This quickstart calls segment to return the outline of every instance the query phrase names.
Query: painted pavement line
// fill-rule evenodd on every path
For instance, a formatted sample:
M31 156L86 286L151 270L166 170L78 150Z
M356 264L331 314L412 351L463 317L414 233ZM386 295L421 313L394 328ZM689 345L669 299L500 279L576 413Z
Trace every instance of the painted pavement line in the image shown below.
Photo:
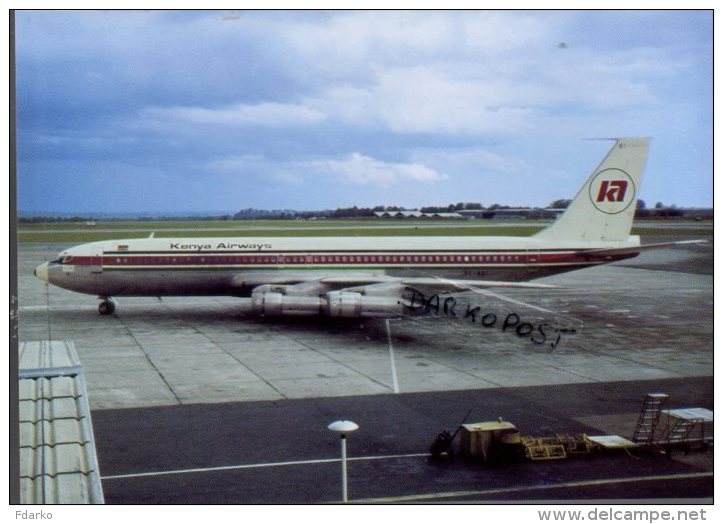
M390 356L391 366L391 370L393 385L393 393L399 393L399 388L398 379L395 361L394 351L391 332L390 326L389 319L385 319L386 325L386 331L388 339L388 343Z
M236 470L275 467L337 463L341 462L341 458L334 458L330 459L319 459L266 463L233 465L227 466L173 470L113 475L101 476L101 480L108 480L149 477L156 476L186 474ZM429 453L414 453L412 454L405 454L357 457L348 457L347 461L364 461L381 460L403 458L416 458L429 456Z

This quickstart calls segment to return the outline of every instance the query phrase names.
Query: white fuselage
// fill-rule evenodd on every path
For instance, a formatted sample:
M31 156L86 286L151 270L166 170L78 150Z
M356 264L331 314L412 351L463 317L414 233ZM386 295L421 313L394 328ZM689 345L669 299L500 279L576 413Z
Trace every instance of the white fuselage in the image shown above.
M45 274L50 283L79 292L105 296L227 295L246 296L256 285L272 283L297 283L332 275L436 276L465 279L522 281L608 262L635 255L598 257L579 254L595 249L639 246L639 238L633 236L626 242L568 242L555 244L532 237L330 237L266 238L209 238L175 239L153 238L104 241L85 244L63 251L56 260L35 273L41 277Z

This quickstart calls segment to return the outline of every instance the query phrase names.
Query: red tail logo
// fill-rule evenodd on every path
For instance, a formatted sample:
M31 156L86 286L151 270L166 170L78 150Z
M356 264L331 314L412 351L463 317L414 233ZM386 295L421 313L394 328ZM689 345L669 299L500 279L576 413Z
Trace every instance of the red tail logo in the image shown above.
M623 202L624 200L628 184L627 180L603 180L600 185L599 191L597 197L597 202Z

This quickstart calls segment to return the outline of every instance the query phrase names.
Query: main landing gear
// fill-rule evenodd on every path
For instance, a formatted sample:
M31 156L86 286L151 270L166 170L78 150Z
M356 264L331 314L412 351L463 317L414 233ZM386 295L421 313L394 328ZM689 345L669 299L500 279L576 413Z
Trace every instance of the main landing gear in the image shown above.
M100 297L102 300L98 307L99 313L102 315L108 315L112 314L115 310L115 303L108 297Z

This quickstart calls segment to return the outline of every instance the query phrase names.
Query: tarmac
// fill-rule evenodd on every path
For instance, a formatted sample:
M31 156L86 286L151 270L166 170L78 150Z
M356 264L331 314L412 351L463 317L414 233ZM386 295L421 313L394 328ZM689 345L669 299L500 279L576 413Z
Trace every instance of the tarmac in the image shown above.
M107 503L228 502L334 502L336 442L325 428L335 417L354 418L361 426L357 457L382 457L357 461L356 498L402 501L474 500L613 497L712 497L712 453L704 453L695 461L666 461L615 457L621 466L608 484L577 484L607 466L568 462L567 466L516 464L516 475L529 475L529 486L545 485L528 493L488 478L477 465L456 464L451 468L428 463L426 451L439 430L452 428L469 409L486 420L504 416L531 434L577 430L631 433L645 393L656 390L669 393L679 407L712 407L713 345L713 245L689 245L652 251L622 263L581 270L540 280L560 287L548 290L505 290L500 294L463 293L426 317L386 320L245 317L235 310L233 297L147 299L120 297L114 315L99 316L96 298L46 286L32 275L33 267L56 256L65 244L23 243L18 247L19 341L72 340L84 368ZM310 467L319 481L300 490L295 482L308 477ZM618 477L649 479L620 484ZM678 486L662 492L654 485Z
M647 381L636 381L386 395L354 396L262 402L244 402L98 411L93 416L105 501L110 504L256 504L338 503L341 499L340 484L339 437L326 428L331 421L349 418L361 427L348 436L348 469L350 502L393 503L536 501L624 501L709 502L713 495L713 451L677 452L668 457L635 451L601 456L487 466L461 458L434 460L429 457L429 446L442 429L454 430L469 411L469 421L496 420L500 416L516 425L522 435L547 436L559 433L599 435L623 429L628 438L632 434L643 397L650 391L666 391L676 406L713 406L713 380L709 377Z

